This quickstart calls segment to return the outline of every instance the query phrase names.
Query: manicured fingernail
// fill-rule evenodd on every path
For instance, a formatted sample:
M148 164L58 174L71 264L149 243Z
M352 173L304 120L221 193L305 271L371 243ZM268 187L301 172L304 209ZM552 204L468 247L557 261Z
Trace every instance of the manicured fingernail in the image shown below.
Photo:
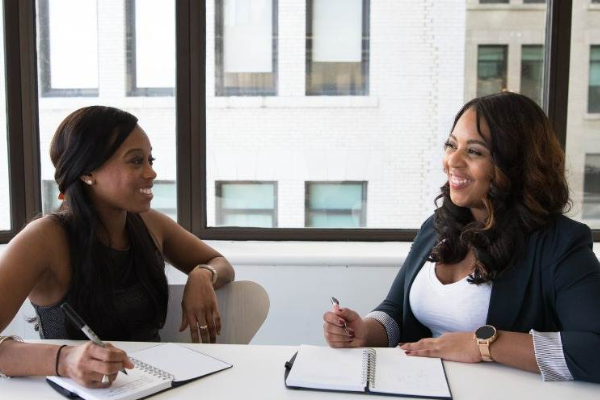
M339 325L343 325L344 324L344 320L340 319L339 318L338 323Z

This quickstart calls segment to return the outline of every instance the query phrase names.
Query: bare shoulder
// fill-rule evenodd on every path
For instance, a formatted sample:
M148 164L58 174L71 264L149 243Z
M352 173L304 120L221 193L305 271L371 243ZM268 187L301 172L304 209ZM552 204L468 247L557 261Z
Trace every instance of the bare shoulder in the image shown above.
M50 249L55 249L67 246L68 248L68 241L65 229L61 225L54 217L46 215L29 223L11 242L24 242L28 244L36 243L33 247L42 249L46 251Z
M166 215L156 210L150 209L149 211L139 214L149 231L151 235L157 243L161 252L165 240L172 234L173 230L180 228L178 224Z

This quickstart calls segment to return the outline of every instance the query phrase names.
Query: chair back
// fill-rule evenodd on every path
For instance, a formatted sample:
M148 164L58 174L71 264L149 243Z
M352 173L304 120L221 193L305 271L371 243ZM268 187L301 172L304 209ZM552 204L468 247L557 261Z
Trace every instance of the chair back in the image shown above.
M249 344L266 319L270 306L269 296L263 286L251 281L234 281L216 291L218 305L222 326L221 333L217 338L217 343L234 344ZM189 328L183 332L178 331L182 318L181 301L185 285L169 285L169 302L166 322L160 333L163 342L191 342Z

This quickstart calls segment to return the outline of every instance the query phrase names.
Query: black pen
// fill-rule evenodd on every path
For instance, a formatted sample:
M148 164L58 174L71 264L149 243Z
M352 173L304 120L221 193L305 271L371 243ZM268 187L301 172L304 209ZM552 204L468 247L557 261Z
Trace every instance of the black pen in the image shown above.
M77 313L69 304L65 302L60 306L66 316L73 325L84 333L88 339L100 347L105 348L105 345L100 339L83 320ZM121 372L128 375L124 367L123 369L122 367Z
M332 306L333 305L337 305L339 308L339 302L336 298L332 296L331 299ZM343 325L344 331L346 335L349 335L349 333L347 329L347 325L344 319L342 319L343 321Z

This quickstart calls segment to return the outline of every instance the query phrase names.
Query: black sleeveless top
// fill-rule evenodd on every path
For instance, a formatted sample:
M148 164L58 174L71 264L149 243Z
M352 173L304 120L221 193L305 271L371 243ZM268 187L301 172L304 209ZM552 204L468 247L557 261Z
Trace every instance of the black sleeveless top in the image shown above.
M119 340L138 341L160 341L159 328L156 321L155 308L149 295L138 278L134 268L131 249L120 251L101 245L111 262L107 266L115 284L113 292L114 303L119 320L124 322L129 333L126 337L119 338ZM65 316L60 306L67 298L64 298L56 304L51 306L39 306L32 304L36 312L37 328L42 339L72 339L67 331L66 324L71 323L65 320ZM164 268L164 260L158 249L155 250Z

